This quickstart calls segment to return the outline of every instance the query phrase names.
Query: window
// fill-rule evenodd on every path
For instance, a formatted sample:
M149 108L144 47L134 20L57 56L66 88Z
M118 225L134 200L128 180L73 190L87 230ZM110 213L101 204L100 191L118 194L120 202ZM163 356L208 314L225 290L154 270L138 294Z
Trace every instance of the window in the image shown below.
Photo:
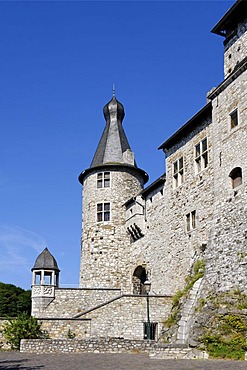
M110 187L110 172L102 172L97 174L97 188L103 188Z
M186 215L186 231L189 232L194 229L196 228L196 212L195 210L191 212Z
M173 163L173 187L175 188L182 184L184 180L184 164L183 157L180 157L178 160Z
M230 173L229 176L232 180L232 187L233 189L242 184L242 169L239 167L234 168Z
M198 143L195 147L195 159L196 169L196 173L198 173L203 170L208 166L208 149L207 138L204 138L203 140Z
M231 113L230 116L230 125L231 129L232 129L237 126L238 126L238 113L237 109Z
M97 222L108 221L110 221L110 203L98 203L97 206Z

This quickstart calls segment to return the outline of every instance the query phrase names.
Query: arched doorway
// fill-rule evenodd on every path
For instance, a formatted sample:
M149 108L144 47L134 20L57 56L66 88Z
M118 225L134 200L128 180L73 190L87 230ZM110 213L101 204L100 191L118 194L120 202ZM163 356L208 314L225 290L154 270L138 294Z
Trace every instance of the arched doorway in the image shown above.
M145 268L141 266L137 266L133 274L132 281L133 290L133 294L145 294L144 282L145 282L147 278L147 274Z

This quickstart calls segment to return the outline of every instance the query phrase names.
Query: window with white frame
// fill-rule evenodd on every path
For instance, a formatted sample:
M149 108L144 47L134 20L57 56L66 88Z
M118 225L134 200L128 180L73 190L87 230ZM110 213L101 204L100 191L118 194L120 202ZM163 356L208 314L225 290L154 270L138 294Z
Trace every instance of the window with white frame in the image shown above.
M236 109L231 113L230 114L230 128L232 129L236 127L237 125L238 127L238 110Z
M184 162L183 157L181 157L173 163L173 187L175 188L182 184L184 180Z
M191 212L186 215L186 231L189 232L194 229L196 228L196 212L195 210Z
M110 187L110 172L101 172L97 174L97 188L103 188Z
M208 145L207 138L205 138L199 142L195 147L195 167L196 173L198 173L204 170L208 165Z
M106 202L108 203L98 203L97 206L97 222L108 221L110 221L110 203Z

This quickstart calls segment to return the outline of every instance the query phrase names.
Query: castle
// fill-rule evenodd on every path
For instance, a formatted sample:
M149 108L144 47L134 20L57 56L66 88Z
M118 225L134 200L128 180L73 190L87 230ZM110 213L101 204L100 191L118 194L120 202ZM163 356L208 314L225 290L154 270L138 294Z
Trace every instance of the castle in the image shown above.
M69 330L79 338L98 337L120 337L132 339L145 339L149 328L151 339L159 339L163 329L163 323L170 315L172 308L172 298L177 291L184 289L186 276L191 275L196 261L205 261L205 273L192 286L193 298L183 304L191 311L187 324L178 325L176 340L185 343L195 330L195 308L200 298L206 298L209 291L218 294L235 290L247 293L247 158L247 2L238 0L211 31L224 37L224 81L208 93L206 105L158 148L165 153L166 173L144 189L148 176L145 171L138 167L123 128L124 108L114 95L104 109L106 124L90 167L80 174L79 180L83 187L83 222L81 252L80 289L59 288L59 269L56 261L47 248L39 255L32 270L32 315L42 320L43 325L54 338L65 338ZM151 317L147 317L147 298Z

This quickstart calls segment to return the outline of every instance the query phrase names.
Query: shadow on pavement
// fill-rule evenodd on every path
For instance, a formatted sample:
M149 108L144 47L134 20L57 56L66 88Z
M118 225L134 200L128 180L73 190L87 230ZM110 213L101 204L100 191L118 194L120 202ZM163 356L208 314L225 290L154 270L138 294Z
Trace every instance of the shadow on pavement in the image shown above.
M0 360L0 369L2 370L6 369L7 370L35 370L40 369L44 367L43 365L35 366L31 365L31 368L30 365L29 367L27 362L30 361L27 359L24 359L20 360Z

